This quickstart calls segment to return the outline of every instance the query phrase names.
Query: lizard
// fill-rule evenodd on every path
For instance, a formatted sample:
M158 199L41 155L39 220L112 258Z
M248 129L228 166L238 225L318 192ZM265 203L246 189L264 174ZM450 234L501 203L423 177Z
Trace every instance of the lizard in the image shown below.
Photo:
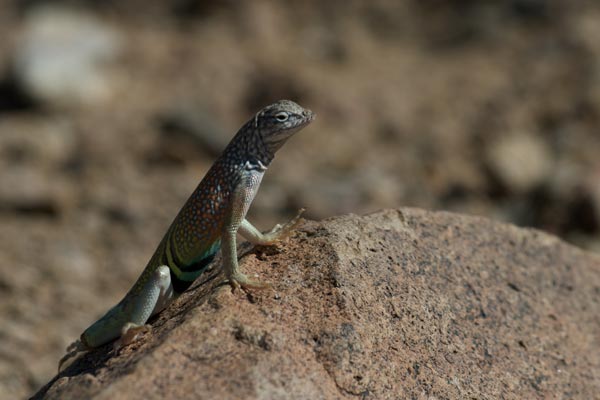
M304 210L300 210L292 220L282 225L278 224L270 231L263 234L246 219L247 212L257 192L264 174L277 152L290 137L314 120L316 114L289 100L280 100L262 109L242 126L203 178L174 219L142 273L123 299L85 330L78 339L67 348L67 354L59 361L59 371L66 360L117 339L126 344L134 340L139 331L148 329L147 320L162 310L189 287L204 272L220 250L224 275L232 290L262 289L269 286L250 279L239 270L236 237L238 233L253 244L270 245L285 238L295 229Z

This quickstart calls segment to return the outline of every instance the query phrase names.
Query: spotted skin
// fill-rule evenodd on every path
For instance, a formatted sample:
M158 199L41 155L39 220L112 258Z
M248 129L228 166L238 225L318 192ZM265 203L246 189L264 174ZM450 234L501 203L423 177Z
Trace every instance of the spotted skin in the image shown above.
M162 310L167 304L184 291L202 274L221 248L223 257L223 267L226 278L234 288L246 288L261 287L259 283L251 281L239 271L236 248L236 235L239 231L254 243L268 244L285 235L296 226L300 213L293 221L266 234L262 234L244 218L256 194L264 174L273 159L276 152L292 135L310 123L315 117L314 113L289 100L281 100L261 110L241 128L207 173L175 218L140 277L122 300L101 318L84 331L80 339L68 348L69 353L62 359L60 365L75 353L99 346L123 335L128 331L144 325L150 316Z

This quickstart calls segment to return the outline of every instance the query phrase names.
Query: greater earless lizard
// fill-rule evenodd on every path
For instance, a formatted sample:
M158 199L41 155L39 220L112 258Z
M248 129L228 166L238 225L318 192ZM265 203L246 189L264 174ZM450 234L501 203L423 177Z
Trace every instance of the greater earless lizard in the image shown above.
M77 354L102 345L120 337L124 342L134 337L137 332L147 328L145 324L150 317L163 309L174 299L188 288L206 269L221 248L224 275L232 288L263 288L268 286L251 280L238 269L236 234L240 234L254 244L268 245L284 238L296 227L303 209L288 223L276 226L264 235L245 218L247 212L257 192L265 171L273 159L276 152L292 135L314 120L316 114L289 100L281 100L261 110L241 128L207 173L173 221L141 275L122 300L83 332L79 340L69 346L68 353L59 363L59 371L64 362Z

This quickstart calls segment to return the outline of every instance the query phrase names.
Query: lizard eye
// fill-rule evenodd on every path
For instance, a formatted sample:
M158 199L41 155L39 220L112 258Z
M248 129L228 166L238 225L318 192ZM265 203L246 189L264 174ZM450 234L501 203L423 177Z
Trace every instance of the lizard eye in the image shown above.
M280 122L284 122L289 118L289 114L286 112L281 112L277 114L276 113L275 118Z

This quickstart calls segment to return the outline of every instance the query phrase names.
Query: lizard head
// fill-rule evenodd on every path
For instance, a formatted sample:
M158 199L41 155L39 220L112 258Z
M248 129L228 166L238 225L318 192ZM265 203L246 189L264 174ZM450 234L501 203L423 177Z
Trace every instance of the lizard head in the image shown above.
M254 121L254 125L262 140L268 150L274 153L294 134L302 128L314 120L316 114L292 101L288 100L281 100L264 108L256 114Z

